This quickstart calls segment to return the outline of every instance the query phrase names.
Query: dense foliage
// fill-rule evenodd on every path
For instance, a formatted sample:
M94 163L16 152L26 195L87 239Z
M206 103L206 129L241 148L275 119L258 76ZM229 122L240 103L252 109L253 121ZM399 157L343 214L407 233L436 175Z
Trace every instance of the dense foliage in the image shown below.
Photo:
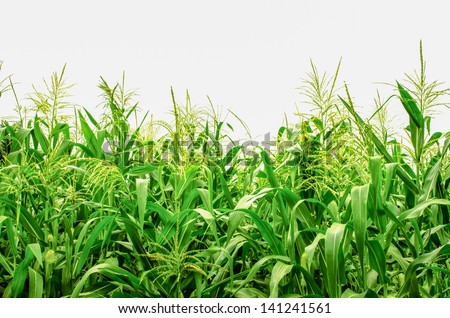
M18 120L0 124L0 295L8 297L450 297L449 198L450 169L448 157L449 134L431 131L430 111L446 93L437 82L428 83L425 76L425 65L421 57L421 69L402 84L397 83L391 103L401 103L409 117L409 125L399 134L389 131L387 105L378 100L375 114L367 120L359 117L346 87L342 98L336 92L337 73L331 77L320 75L314 65L303 83L302 92L314 107L313 115L299 115L297 124L282 126L272 144L237 143L230 136L231 127L213 106L207 109L192 106L188 95L183 106L173 97L173 123L145 119L131 124L139 115L132 93L126 92L123 82L112 87L102 78L99 86L104 98L104 117L96 119L86 109L70 105L63 71L52 76L43 92L37 90L29 97L33 107L27 109L17 102ZM13 82L8 78L1 82L0 92L15 94Z

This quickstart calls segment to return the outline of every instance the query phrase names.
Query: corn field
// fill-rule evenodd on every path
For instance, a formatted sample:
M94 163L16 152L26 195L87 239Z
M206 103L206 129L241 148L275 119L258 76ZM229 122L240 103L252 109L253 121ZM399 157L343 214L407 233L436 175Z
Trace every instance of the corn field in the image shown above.
M10 94L16 98L16 119L2 119L0 126L0 294L4 297L355 297L450 297L450 242L449 223L450 189L449 133L432 131L433 111L442 105L448 92L441 83L427 81L422 53L419 70L391 86L394 95L385 100L375 99L376 109L369 118L361 117L347 87L337 88L338 68L331 76L319 73L313 63L299 91L313 109L309 114L297 114L297 122L282 124L269 146L232 141L233 128L217 107L194 107L188 94L181 104L172 93L172 122L156 120L139 110L133 91L127 91L123 80L113 86L101 77L98 87L102 95L102 117L96 118L87 109L70 103L70 86L66 81L65 68L51 76L42 90L35 89L28 97L26 107L19 102L11 76L0 80L0 96ZM400 104L410 122L396 132L389 123L389 105Z

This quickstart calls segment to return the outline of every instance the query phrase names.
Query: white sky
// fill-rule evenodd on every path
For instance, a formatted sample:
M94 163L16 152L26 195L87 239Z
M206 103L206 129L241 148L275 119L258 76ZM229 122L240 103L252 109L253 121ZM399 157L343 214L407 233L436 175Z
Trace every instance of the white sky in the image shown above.
M216 104L235 112L249 125L254 136L277 130L285 113L291 117L302 100L297 89L309 68L310 57L322 71L333 72L339 59L343 58L339 82L346 80L357 103L365 108L372 105L377 87L381 89L385 97L390 96L391 90L373 83L383 81L393 83L419 66L419 40L423 39L429 79L450 82L449 1L317 1L268 0L250 1L176 0L154 1L80 1L42 0L38 1L2 0L0 7L0 59L5 62L0 78L12 73L19 96L25 97L31 90L31 83L42 87L42 79L50 76L53 71L59 71L67 61L67 80L77 85L72 89L73 101L98 114L94 107L100 102L97 86L100 74L113 84L121 79L122 70L126 72L127 87L138 89L141 108L154 114L156 118L167 119L171 105L170 86L173 86L178 100L183 103L186 88L194 104L207 105L207 95ZM448 110L434 121L434 130L448 131ZM12 100L7 97L0 99L1 114L11 114ZM400 107L396 100L391 107Z

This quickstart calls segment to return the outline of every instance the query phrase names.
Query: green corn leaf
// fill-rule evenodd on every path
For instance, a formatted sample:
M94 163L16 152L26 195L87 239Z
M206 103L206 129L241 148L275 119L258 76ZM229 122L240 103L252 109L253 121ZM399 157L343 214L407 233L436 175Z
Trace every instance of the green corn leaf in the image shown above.
M50 133L49 137L54 139L53 147L57 146L56 145L56 143L59 139L59 135L62 134L64 139L68 140L70 137L69 125L66 123L57 123L53 129Z
M81 126L81 129L87 143L86 147L88 148L90 152L94 155L95 158L102 158L102 152L103 154L102 146L99 142L96 136L84 118L80 110L79 112L78 110L79 122Z
M245 215L245 213L241 211L234 211L230 213L228 221L227 234L227 242L228 242L232 239L235 232L237 230L241 223Z
M287 256L275 255L270 255L262 258L255 263L253 265L246 277L240 284L236 289L234 292L235 293L249 283L261 268L268 265L272 262L276 261L280 261L288 263L290 262L289 258Z
M146 256L148 252L148 248L145 248L141 239L139 226L131 218L125 211L121 211L121 217L118 218L116 222L122 222L124 223L127 235L130 237L131 246L136 253L138 258L142 263L144 270L149 270L153 267L149 260ZM166 293L165 296L169 296Z
M25 256L20 264L18 265L14 271L14 276L12 281L11 290L12 294L11 295L12 298L20 297L25 286L25 282L28 275L28 267L31 263L34 257L32 250L28 246L25 250Z
M302 260L304 259L304 265L302 261L302 268L303 267L309 269L314 259L314 256L318 243L325 238L324 234L318 233L311 244L305 247L305 249L304 256L302 256Z
M340 267L345 265L341 262L343 261L342 243L346 226L343 224L334 223L326 232L325 239L325 254L327 282L327 286L328 292L330 297L335 298L340 297L341 290L339 273L341 272Z
M139 289L144 288L139 279L128 271L112 264L106 263L102 263L104 264L99 264L91 268L85 273L80 281L76 285L70 296L72 298L78 298L83 288L89 286L86 286L91 275L97 273L108 277L114 281L116 285L122 286L122 288L129 289Z
M217 229L215 221L215 217L211 212L204 209L198 208L194 209L193 210L193 211L199 214L205 221L211 229L215 236L217 235ZM218 236L217 239L218 241Z
M29 268L29 292L28 297L31 298L42 298L43 296L43 288L44 284L42 275L30 267Z
M275 175L271 161L268 155L265 151L262 151L261 154L262 160L264 164L264 168L268 179L270 184L273 188L277 188L279 186L278 181Z
M43 260L41 250L41 245L40 247L39 243L32 243L34 244L29 244L28 246L33 253L36 258L36 259L41 267L43 267Z
M41 241L45 241L44 234L44 233L41 228L41 226L37 223L35 219L23 205L20 210L21 212L19 221L22 226L27 229L27 231L31 234L37 239Z
M409 265L406 271L405 276L405 282L398 293L398 297L403 297L409 293L413 292L413 296L418 296L416 290L418 290L417 281L416 271L418 267L424 264L430 264L434 262L444 248L448 248L449 245L444 245L428 253L421 255L412 262Z
M270 285L270 293L269 297L272 298L278 298L278 296L279 284L282 279L292 271L293 265L283 263L283 262L278 261L274 266L271 272Z
M365 271L364 267L365 251L365 247L367 224L368 215L367 208L369 189L369 185L367 184L363 186L354 187L351 192L351 201L355 235L357 249L358 251L361 268L361 272L363 279L365 285Z
M414 123L417 127L419 129L423 129L424 127L424 119L422 114L414 99L413 98L405 88L398 82L397 83L398 88L400 95L402 104L407 112L410 118Z
M187 170L181 179L181 180L178 186L175 190L175 200L179 200L184 193L187 188L192 185L193 182L199 168L198 166L192 166L187 169Z
M138 208L138 215L139 223L141 227L141 230L143 230L144 224L144 220L146 211L147 195L149 180L150 179L142 179L138 178L140 179L136 179L136 196Z
M233 198L229 189L229 186L222 172L223 171L218 171L217 173L219 177L220 185L222 191L226 199L229 206L232 207L234 206L234 202Z
M295 214L300 221L304 224L305 224L305 228L311 228L315 227L315 223L313 219L312 220L311 212L308 208L305 203L306 200L299 200L292 208L292 213L296 213Z
M424 146L424 149L428 149L429 148L434 144L438 142L441 137L442 137L443 133L439 132L435 132L428 140Z
M224 167L231 163L232 160L238 155L241 150L241 146L236 146L227 152L227 153L222 159L220 165L222 167Z
M114 215L110 216L107 216L96 225L90 234L83 247L82 252L78 260L77 265L75 269L75 276L78 276L81 272L83 267L92 251L91 249L95 242L98 238L101 232L105 230L110 223L114 220L115 216Z
M444 146L442 150L441 157L437 161L432 168L428 170L424 177L424 181L420 198L419 196L418 202L423 202L430 198L432 192L436 187L436 183L439 177L442 166L442 161L446 154L450 145L450 137L445 140Z
M151 164L144 164L146 165L142 165L136 166L128 170L125 174L129 176L139 177L143 177L147 174L151 174L152 172L157 170L157 167Z
M369 158L369 168L371 176L370 191L370 199L368 202L368 216L374 221L376 226L383 232L385 232L386 224L385 218L382 207L383 203L382 190L382 166L381 157L378 156Z
M156 211L164 225L168 223L170 219L174 214L159 204L152 202L148 201L146 204L146 209Z
M88 117L90 121L94 126L96 129L100 130L101 128L101 126L99 124L88 110L87 110L84 106L83 109L85 113Z
M278 255L285 256L286 254L285 250L281 242L276 236L273 227L267 222L263 220L254 212L250 210L246 209L241 209L237 211L240 211L244 212L250 216L255 224L274 255Z
M167 242L176 234L177 226L181 228L185 228L190 221L194 216L191 212L193 211L189 209L181 211L179 214L174 214L168 221L160 235L157 239L157 243L160 244L164 244L162 243Z
M0 265L7 271L9 275L13 276L14 275L14 271L12 267L10 265L7 260L3 255L4 254L0 253Z
M262 291L256 288L242 288L235 292L235 297L238 298L267 298L267 295Z
M385 254L381 245L377 240L368 240L367 243L370 267L377 272L379 276L380 280L383 285L387 283L386 278L386 259Z
M6 234L9 242L11 242L10 246L12 254L16 257L19 257L19 253L17 248L16 239L16 235L17 231L14 226L13 221L9 218L5 217L5 221L4 221L6 229Z
M47 154L49 149L49 144L48 140L45 136L40 126L38 117L36 115L34 122L34 127L33 132L35 137L39 143L44 154Z
M406 219L416 218L420 216L425 209L431 205L435 204L446 205L450 205L450 200L440 199L433 199L422 202L418 204L414 207L401 213L398 218L398 220L402 221Z
M256 201L264 197L270 192L274 189L269 188L265 188L260 190L257 194L247 195L242 196L240 200L237 203L235 207L236 210L241 209L247 209L251 208L255 201Z
M384 182L384 186L383 199L384 202L388 200L394 188L395 179L394 178L396 172L395 172L397 168L397 163L389 163L385 165L386 170L386 174Z

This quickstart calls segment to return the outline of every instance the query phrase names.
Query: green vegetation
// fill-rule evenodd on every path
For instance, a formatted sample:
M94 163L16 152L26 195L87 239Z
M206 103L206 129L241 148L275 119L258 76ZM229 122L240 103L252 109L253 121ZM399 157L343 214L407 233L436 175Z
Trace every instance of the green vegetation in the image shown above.
M214 106L204 109L192 105L188 94L183 106L173 97L173 123L157 121L138 114L133 92L126 91L124 81L112 87L101 77L99 88L103 95L104 116L95 119L86 109L74 106L68 100L70 85L66 84L64 71L53 74L44 91L35 90L30 97L31 107L27 109L17 101L17 121L2 120L0 127L0 294L4 297L450 297L450 246L449 219L450 191L449 133L431 131L431 111L442 104L441 97L448 93L436 82L428 82L425 75L425 64L421 55L420 71L394 86L395 93L388 101L401 104L409 117L409 124L401 133L393 133L388 124L388 103L376 98L377 109L368 120L360 117L346 88L337 90L338 68L334 76L320 75L314 65L304 81L301 91L314 108L313 115L299 115L296 125L283 124L270 148L265 145L243 145L233 141L229 125ZM10 77L0 82L0 94L16 94Z

